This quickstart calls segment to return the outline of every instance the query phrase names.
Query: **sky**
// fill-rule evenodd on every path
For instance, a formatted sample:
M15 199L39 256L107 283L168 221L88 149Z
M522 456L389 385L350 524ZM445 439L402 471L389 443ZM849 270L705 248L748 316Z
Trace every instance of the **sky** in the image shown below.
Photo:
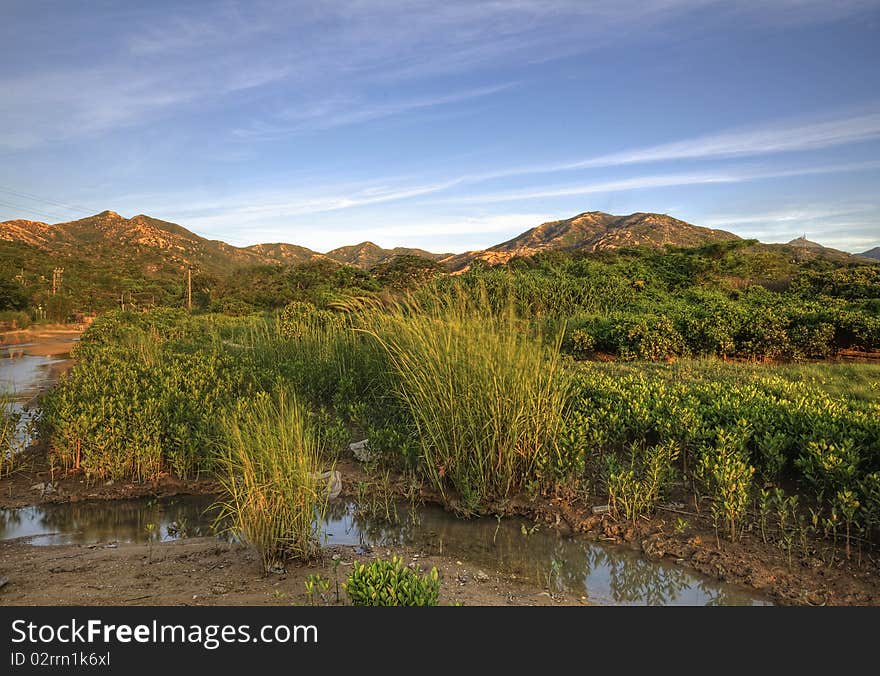
M110 209L128 217L141 213L180 224L203 236L237 245L284 241L323 251L368 239L382 246L416 246L439 252L461 252L502 242L537 224L595 210L618 214L657 212L771 243L801 236L854 253L880 244L880 0L443 0L348 0L317 2L166 2L1 0L0 7L0 218L63 222Z

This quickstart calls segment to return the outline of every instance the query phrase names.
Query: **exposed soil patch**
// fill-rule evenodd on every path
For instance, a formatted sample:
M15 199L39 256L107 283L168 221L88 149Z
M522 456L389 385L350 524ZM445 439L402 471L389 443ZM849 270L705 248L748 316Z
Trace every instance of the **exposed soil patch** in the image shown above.
M25 354L36 356L57 355L69 352L73 343L81 334L85 327L81 325L51 325L42 327L3 332L0 336L0 346L10 350L18 348Z
M214 538L192 538L152 545L138 544L36 547L21 541L0 542L0 576L9 580L0 590L0 602L9 605L280 605L337 605L334 579L341 583L347 579L354 561L368 561L379 556L387 559L396 554L426 570L436 566L441 576L440 604L445 605L460 603L467 605L583 605L586 600L558 593L551 596L538 585L471 565L467 561L432 555L405 548L358 553L354 547L325 547L322 558L309 564L290 564L283 574L262 575L259 557L244 545L224 543ZM304 582L308 576L317 573L331 581L330 590L313 600L306 594ZM338 594L341 603L349 603L341 586ZM334 555L340 562L334 574Z

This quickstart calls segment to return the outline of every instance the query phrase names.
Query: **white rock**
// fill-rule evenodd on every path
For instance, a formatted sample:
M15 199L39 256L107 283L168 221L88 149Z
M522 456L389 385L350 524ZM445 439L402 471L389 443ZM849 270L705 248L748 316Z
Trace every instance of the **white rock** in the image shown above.
M316 479L321 483L326 486L328 498L331 500L336 498L340 495L342 488L342 479L341 472L335 470L321 473L316 475Z
M373 458L373 454L368 445L368 440L365 439L358 442L354 442L349 445L349 447L356 459L362 462L368 462Z

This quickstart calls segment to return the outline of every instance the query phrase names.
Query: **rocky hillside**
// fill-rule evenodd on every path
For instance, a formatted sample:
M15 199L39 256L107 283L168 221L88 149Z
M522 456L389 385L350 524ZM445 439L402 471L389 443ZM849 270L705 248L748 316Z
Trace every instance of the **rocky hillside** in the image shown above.
M451 270L460 271L466 269L475 260L481 260L491 264L503 263L515 257L530 256L545 250L555 249L592 252L625 247L645 246L651 248L659 248L665 245L688 247L719 241L740 239L735 235L729 232L692 225L664 214L636 213L626 216L617 216L601 212L585 212L572 218L545 223L529 230L512 239L482 251L469 252L450 257L442 261Z
M371 242L367 241L356 245L346 246L329 251L326 256L331 259L338 262L359 267L365 269L369 269L376 265L388 262L394 258L404 255L411 255L432 260L439 260L449 257L451 254L436 254L417 248L396 247L392 249L384 249Z

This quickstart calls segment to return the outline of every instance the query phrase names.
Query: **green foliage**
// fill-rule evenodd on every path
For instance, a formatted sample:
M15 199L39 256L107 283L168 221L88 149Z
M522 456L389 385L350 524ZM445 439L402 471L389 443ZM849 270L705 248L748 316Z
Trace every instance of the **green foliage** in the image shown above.
M795 460L795 464L802 473L805 480L814 490L820 501L827 495L836 493L839 489L854 486L859 470L861 455L852 439L842 439L836 443L824 440L808 441L805 445L800 456Z
M281 390L273 397L263 392L248 402L242 402L224 418L222 447L219 456L224 496L219 503L218 522L256 548L267 571L281 567L288 556L306 559L314 555L320 546L318 526L327 503L327 488L319 478L322 467L319 441L310 427L306 413L295 398Z
M696 474L712 498L711 510L716 529L723 524L731 540L737 540L737 524L743 516L748 505L752 478L755 469L748 464L743 435L741 431L729 433L722 429L718 429L716 442L706 447L698 461Z
M607 481L610 504L615 512L628 520L634 521L640 516L651 512L674 476L673 466L679 452L674 440L666 443L654 445L643 450L635 443L630 450L629 462L623 466L617 456L609 455L606 460L608 477Z
M0 277L0 311L18 311L25 310L29 304L29 299L24 287L19 283L11 279L7 279Z
M111 313L98 320L84 336L76 352L79 362L42 401L41 436L49 441L54 456L64 468L82 470L88 478L148 480L168 471L184 477L212 467L213 450L221 436L221 411L253 388L247 375L238 368L233 358L212 348L205 337L195 338L177 313L161 310L143 316Z
M684 471L703 462L703 479L709 495L736 506L735 479L744 466L753 466L766 482L799 482L810 488L821 509L827 514L834 506L834 496L843 489L856 491L861 506L860 524L880 525L866 495L876 487L870 476L880 468L880 390L876 386L876 366L814 365L799 367L766 367L685 361L670 365L581 363L577 365L573 402L562 441L569 453L582 452L588 478L608 471L609 463L624 472L629 471L632 445L676 444ZM859 372L868 376L854 390L850 374Z
M395 556L391 561L378 559L369 564L355 563L352 572L344 586L353 604L357 606L436 606L438 602L440 581L437 569L433 568L429 573L422 575L404 565L403 560Z
M657 316L628 317L622 320L615 328L614 337L620 356L625 359L638 359L657 360L686 353L686 347L683 339L673 325L669 318L663 315Z
M567 380L559 362L558 349L532 338L512 309L495 313L483 297L452 296L436 298L434 307L426 310L412 304L374 318L373 333L386 350L396 379L396 390L412 418L421 449L422 469L443 496L451 486L460 500L460 508L470 513L541 479L549 481L571 469L572 458L561 453L557 440L563 425L567 394Z
M387 262L379 264L370 269L370 274L381 286L396 290L410 290L422 286L443 273L442 267L435 261L415 255L399 255Z

